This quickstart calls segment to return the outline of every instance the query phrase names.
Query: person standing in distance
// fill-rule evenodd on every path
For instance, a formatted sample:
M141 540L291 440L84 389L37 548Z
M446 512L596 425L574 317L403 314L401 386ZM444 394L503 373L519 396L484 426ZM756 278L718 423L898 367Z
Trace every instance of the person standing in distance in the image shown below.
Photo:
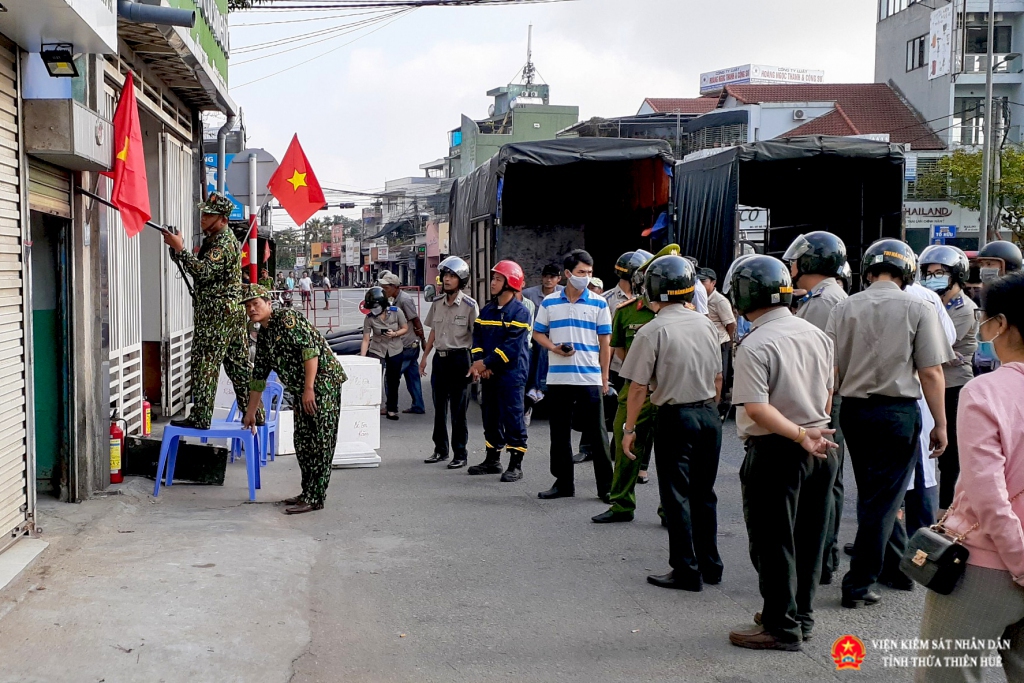
M431 329L420 365L421 375L426 376L426 366L428 357L433 349L434 357L431 378L432 397L434 405L433 454L424 461L429 464L448 460L449 442L446 418L451 411L451 448L454 458L447 468L455 469L465 466L467 462L469 386L469 372L472 364L471 351L475 321L479 316L478 304L462 291L469 282L470 266L461 258L452 256L442 261L439 266L443 297L432 302L424 323Z
M824 231L815 231L796 237L781 259L788 264L794 287L807 292L798 305L795 315L824 331L833 307L849 297L839 279L848 267L846 245L837 235ZM828 428L836 430L833 439L838 445L836 465L827 525L828 532L825 544L820 580L823 585L831 584L840 562L838 539L844 502L843 472L845 457L845 443L839 423L841 397L834 392Z
M593 273L593 258L585 250L577 249L566 255L563 265L568 284L563 292L546 297L537 315L533 333L535 342L549 351L548 395L554 407L550 419L551 444L550 457L550 471L555 480L551 488L538 494L541 500L575 496L575 489L571 431L575 417L591 447L598 497L606 502L611 485L612 465L604 416L603 400L609 389L611 315L605 299L589 291L588 286Z
M402 310L390 304L388 298L380 287L371 287L364 295L364 303L367 313L363 322L363 336L361 344L360 355L375 358L380 361L385 378L385 390L386 404L385 409L381 414L393 421L398 421L398 393L403 357L402 339L408 330L408 322Z
M345 372L321 333L303 316L292 310L272 309L268 292L259 285L248 286L242 297L250 321L260 325L256 347L255 364L245 413L242 422L243 427L254 429L258 423L256 415L270 372L275 371L292 397L294 412L294 440L296 457L301 473L301 494L286 500L286 514L302 514L323 508L337 441L342 385L347 379Z
M722 426L717 409L722 383L722 361L718 333L707 316L687 309L684 305L692 300L696 282L694 266L680 256L664 256L651 263L645 275L645 292L658 317L639 329L619 374L631 382L627 402L627 416L623 431L622 447L627 455L635 455L636 427L651 385L655 388L650 400L658 409L655 431L655 454L660 494L669 535L670 573L646 577L649 583L661 587L700 592L704 583L720 584L724 567L717 548L717 499L714 488L720 457Z
M919 264L923 277L923 285L940 296L956 331L956 339L953 345L955 359L943 365L945 384L945 411L947 420L948 446L939 458L938 466L940 471L938 508L947 510L952 503L955 487L960 474L959 453L956 427L960 392L964 385L974 377L972 368L974 355L977 348L977 323L975 313L978 307L963 291L970 269L969 262L965 254L954 247L943 245L933 245L926 248L919 257Z
M833 345L823 331L790 313L793 288L788 266L773 257L758 254L742 262L729 276L725 288L737 310L752 322L752 329L736 352L734 394L737 430L747 452L740 470L744 514L753 564L758 573L763 606L754 629L732 631L729 636L732 645L752 649L800 650L802 641L810 636L813 626L813 603L827 527L836 460L828 426L834 375Z
M484 306L474 325L473 336L471 377L482 380L483 402L482 407L486 453L484 462L468 468L467 473L471 475L502 474L501 451L507 448L510 455L509 466L500 479L504 482L515 482L522 478L522 463L527 450L527 432L524 420L524 389L529 367L528 345L531 322L529 310L515 295L523 289L524 277L521 267L513 261L503 260L493 266L490 285L491 301Z
M701 268L697 273L700 286L703 287L708 297L708 315L718 331L721 343L723 363L723 382L722 399L719 405L719 413L723 422L727 419L732 407L731 396L731 384L733 347L736 334L736 320L731 302L720 292L716 290L717 275L714 270L707 268Z
M393 301L393 305L402 310L409 324L409 330L403 338L403 355L401 372L406 381L406 385L412 401L411 408L401 411L406 414L425 414L425 409L419 370L419 353L421 346L425 344L425 336L417 302L412 296L400 289L401 281L397 275L386 270L381 272L378 279L380 285L387 297Z
M851 459L858 489L858 527L850 569L843 579L842 606L856 608L877 604L882 596L873 588L881 573L886 542L894 543L899 554L905 549L906 537L893 532L898 512L917 463L921 420L916 399L923 394L936 424L929 437L933 458L941 455L947 444L942 364L954 357L932 305L903 291L916 276L916 255L906 243L893 239L878 240L865 251L862 261L862 276L869 287L834 306L825 332L834 342L839 391L843 399L839 422L850 445Z
M245 311L240 302L242 289L240 244L229 227L228 219L234 207L230 199L216 193L210 193L207 200L199 205L204 239L197 256L186 250L181 235L163 232L163 241L170 247L171 257L193 278L195 290L193 305L195 324L191 360L193 408L188 418L171 421L171 425L199 429L210 429L221 364L235 389L237 406L247 405L251 367L249 357L249 341ZM261 407L256 413L257 422L262 425L264 416Z

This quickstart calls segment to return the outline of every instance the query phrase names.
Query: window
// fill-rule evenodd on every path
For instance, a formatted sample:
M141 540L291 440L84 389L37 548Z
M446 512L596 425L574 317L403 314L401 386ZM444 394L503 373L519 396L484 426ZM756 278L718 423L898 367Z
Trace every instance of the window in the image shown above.
M953 120L954 128L953 142L963 145L981 145L984 141L984 98L978 97L955 97L954 102ZM1004 135L1009 125L1009 116L1008 97L996 97L993 101L993 127L997 132L1002 131L999 135Z
M879 0L879 21L883 20L897 13L906 9L911 5L922 0Z
M965 50L967 54L987 54L988 50L987 40L988 36L988 26L981 26L967 26L966 34ZM1012 26L994 26L994 54L1009 54L1012 49Z
M928 35L924 35L908 41L907 46L907 54L906 71L909 72L922 67L926 65L925 49L928 39Z

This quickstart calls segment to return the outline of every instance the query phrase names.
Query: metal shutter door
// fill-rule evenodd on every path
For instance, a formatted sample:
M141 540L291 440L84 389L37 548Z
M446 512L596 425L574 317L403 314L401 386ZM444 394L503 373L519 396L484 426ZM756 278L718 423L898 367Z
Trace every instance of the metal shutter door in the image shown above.
M28 162L29 174L29 206L31 210L70 219L72 217L70 200L71 180L69 172L51 165L41 160L29 158Z

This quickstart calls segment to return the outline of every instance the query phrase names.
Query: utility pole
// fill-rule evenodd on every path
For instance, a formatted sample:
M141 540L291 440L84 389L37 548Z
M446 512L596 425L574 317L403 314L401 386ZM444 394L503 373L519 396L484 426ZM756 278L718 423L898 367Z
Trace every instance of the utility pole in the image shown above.
M979 238L978 246L979 250L987 244L988 238L989 221L991 168L992 162L992 147L994 138L992 134L993 76L994 46L994 0L989 1L986 71L986 90L984 102L983 145L983 151L981 187Z

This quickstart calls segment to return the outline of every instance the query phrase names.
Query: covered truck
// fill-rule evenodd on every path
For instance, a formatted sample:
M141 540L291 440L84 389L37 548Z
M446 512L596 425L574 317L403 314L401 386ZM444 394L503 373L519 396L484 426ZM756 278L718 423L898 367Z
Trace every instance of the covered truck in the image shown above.
M702 265L724 274L732 260L746 249L780 257L797 234L821 229L838 235L845 242L852 271L859 274L862 250L881 237L902 238L904 156L903 145L845 137L810 136L764 141L701 153L676 164L673 196L677 207L675 233L684 253L695 256ZM750 208L761 208L767 215L767 223L745 235L740 215ZM853 279L859 289L859 277Z
M615 285L614 262L623 251L639 248L652 249L652 242L663 241L669 231L666 216L656 228L659 217L668 213L673 157L668 143L658 140L629 140L598 138L566 138L547 141L508 144L475 171L457 181L451 191L449 253L467 258L472 270L471 291L480 302L489 299L488 288L491 267L500 259L515 259L523 268L529 285L539 284L539 273L545 263L558 262L572 248L585 248L595 257L595 273L609 288ZM654 235L643 235L654 228Z

